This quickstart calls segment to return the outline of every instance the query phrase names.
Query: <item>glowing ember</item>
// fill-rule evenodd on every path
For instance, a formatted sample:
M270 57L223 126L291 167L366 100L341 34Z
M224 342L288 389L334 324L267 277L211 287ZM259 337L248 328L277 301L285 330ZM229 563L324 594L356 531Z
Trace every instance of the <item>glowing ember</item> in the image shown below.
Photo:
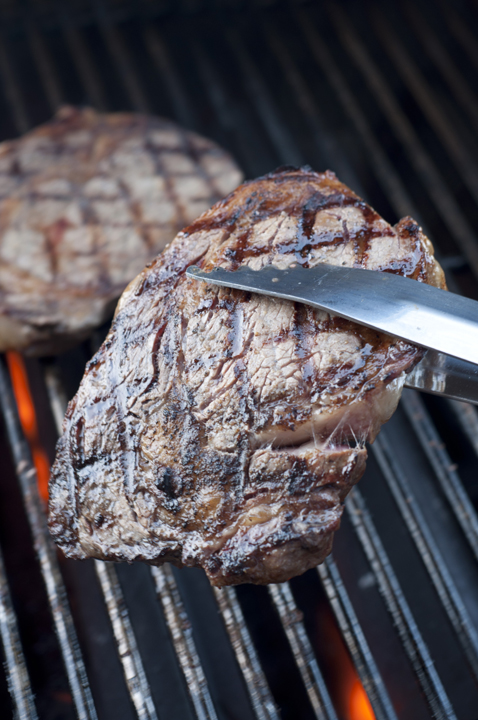
M42 498L46 503L48 499L48 483L50 471L50 467L48 458L40 443L34 403L31 394L24 361L18 353L8 352L6 357L21 423L22 429L29 444L37 474L38 489Z

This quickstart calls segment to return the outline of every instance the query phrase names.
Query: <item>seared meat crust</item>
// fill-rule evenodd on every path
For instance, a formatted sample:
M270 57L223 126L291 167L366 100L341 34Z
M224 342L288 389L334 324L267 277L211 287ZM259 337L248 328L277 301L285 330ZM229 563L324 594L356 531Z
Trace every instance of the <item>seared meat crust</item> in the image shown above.
M16 140L0 143L0 350L15 349L31 354L44 354L58 351L85 335L112 313L116 301L128 283L181 229L236 186L242 179L241 173L228 154L209 141L166 120L131 114L100 114L92 110L66 107L50 122Z
M344 498L365 470L365 440L371 441L397 405L405 375L423 355L420 349L345 320L300 304L212 286L185 278L185 269L193 263L210 270L215 264L232 269L246 263L256 268L268 262L282 268L296 261L309 268L320 261L392 272L444 288L443 274L433 257L433 248L413 219L405 218L393 228L332 174L286 168L243 185L178 235L170 247L131 282L118 304L115 321L103 346L89 364L77 394L68 407L50 486L50 530L68 557L151 562L202 566L214 585L281 582L321 562L330 551L334 532L339 526Z

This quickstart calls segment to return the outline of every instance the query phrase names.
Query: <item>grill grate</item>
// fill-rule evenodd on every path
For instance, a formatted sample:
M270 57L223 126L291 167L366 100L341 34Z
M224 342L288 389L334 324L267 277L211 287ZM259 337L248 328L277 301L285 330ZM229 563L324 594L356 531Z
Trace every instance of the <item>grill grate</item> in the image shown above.
M87 628L79 616L77 584L85 578L75 564L58 560L48 533L31 457L21 429L5 364L0 362L0 407L71 693L62 718L202 718L359 720L345 701L350 688L339 680L344 671L332 672L334 650L320 618L334 618L356 672L366 690L377 720L440 718L475 720L478 703L478 519L470 491L478 458L478 415L475 408L454 401L426 400L407 390L397 413L373 445L368 472L349 500L332 559L302 578L278 586L212 591L194 571L177 572L169 567L140 570L94 562L85 592L101 592L113 641L104 647L105 656L115 654L123 675L111 672L109 685L95 681ZM329 166L390 220L412 213L435 240L452 286L477 298L478 145L476 141L478 54L474 39L478 10L471 1L452 4L371 2L360 14L354 4L323 3L167 2L113 0L107 3L4 3L0 8L0 136L7 137L46 119L62 102L85 102L104 110L130 109L167 115L229 147L251 177L283 163ZM16 598L7 578L13 567L0 559L0 632L12 705L19 718L36 718L24 629L15 616ZM29 365L49 399L49 409L59 429L68 394L92 345L58 359ZM446 449L440 436L454 422L454 442ZM137 578L140 592L135 598L127 584ZM151 620L149 641L140 614ZM54 710L46 708L43 716L54 718ZM160 635L163 621L170 635Z

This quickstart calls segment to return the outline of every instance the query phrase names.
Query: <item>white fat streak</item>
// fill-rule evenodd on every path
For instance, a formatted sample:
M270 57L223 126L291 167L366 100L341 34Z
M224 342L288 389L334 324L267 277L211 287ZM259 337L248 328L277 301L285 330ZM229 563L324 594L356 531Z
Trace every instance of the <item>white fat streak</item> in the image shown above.
M242 304L238 303L235 308L232 317L232 325L234 334L233 336L232 353L232 357L235 357L241 354L243 350L243 328L244 316Z

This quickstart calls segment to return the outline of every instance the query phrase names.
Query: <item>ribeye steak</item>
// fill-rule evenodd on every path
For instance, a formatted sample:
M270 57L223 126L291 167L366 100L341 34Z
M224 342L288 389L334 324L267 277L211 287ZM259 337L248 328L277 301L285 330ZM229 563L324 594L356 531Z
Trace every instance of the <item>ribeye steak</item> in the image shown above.
M344 498L365 470L365 441L371 441L396 407L406 374L421 358L422 350L356 324L297 303L212 286L185 278L187 266L238 268L241 264L287 266L296 261L307 267L326 262L400 274L444 288L443 272L434 260L432 245L410 217L392 227L332 174L286 168L243 185L193 223L130 284L120 300L113 326L103 346L90 362L78 392L68 409L51 479L50 529L66 556L202 566L214 585L281 582L322 561L331 549L333 533L339 526Z
M31 354L44 354L60 350L85 335L114 311L114 304L128 283L186 225L237 186L243 177L229 155L212 142L165 120L133 114L101 114L89 109L65 107L49 122L18 139L0 144L0 350L16 349Z

